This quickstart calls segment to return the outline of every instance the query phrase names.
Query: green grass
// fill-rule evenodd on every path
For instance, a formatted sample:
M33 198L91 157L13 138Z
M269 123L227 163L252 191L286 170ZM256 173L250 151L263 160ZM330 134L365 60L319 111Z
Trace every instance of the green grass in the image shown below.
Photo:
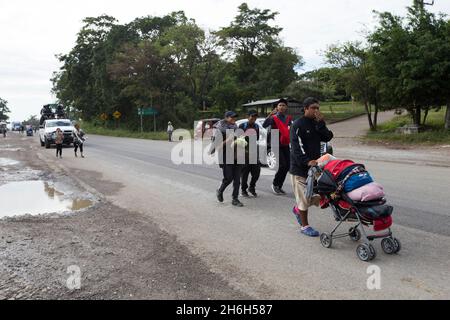
M412 124L411 117L407 115L399 116L388 122L382 124L378 126L378 132L368 132L366 139L370 141L385 142L393 142L403 144L422 144L426 145L445 144L450 144L450 130L446 130L444 127L444 120L445 108L437 112L434 111L430 111L424 130L424 131L417 134L408 135L396 133L396 129L408 124Z
M95 126L87 122L82 122L82 128L88 135L91 134L101 135L105 136L122 137L132 138L154 140L164 140L162 141L168 140L168 134L165 132L146 132L140 133L142 132L133 131L125 129L112 129L106 128L99 126Z
M325 102L321 104L320 111L324 114L327 122L329 123L333 123L338 121L342 121L353 117L358 116L365 114L365 109L363 105L356 103L352 104L351 102Z

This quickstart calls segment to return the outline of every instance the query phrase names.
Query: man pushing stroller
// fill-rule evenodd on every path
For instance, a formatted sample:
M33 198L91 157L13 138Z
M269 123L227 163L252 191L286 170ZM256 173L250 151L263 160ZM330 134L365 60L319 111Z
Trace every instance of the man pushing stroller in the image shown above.
M320 113L320 104L318 100L314 98L307 98L304 102L304 109L305 113L303 117L295 121L291 129L291 163L290 170L293 188L297 204L292 210L301 226L301 233L307 236L314 237L318 237L319 233L310 226L308 220L308 208L313 205L319 206L320 201L320 197L315 197L310 200L305 197L306 182L308 175L309 168L318 165L317 161L321 156L321 142L329 142L333 137L333 133L327 128L324 120L324 116Z

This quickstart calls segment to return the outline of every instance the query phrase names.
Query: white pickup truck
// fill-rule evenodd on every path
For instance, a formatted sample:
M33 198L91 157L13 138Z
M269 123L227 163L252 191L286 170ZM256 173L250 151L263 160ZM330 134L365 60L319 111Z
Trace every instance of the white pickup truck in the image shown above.
M64 135L64 140L63 144L70 145L73 143L73 135L72 133L74 129L73 124L71 120L65 119L51 119L43 121L45 122L40 127L39 132L40 142L42 147L45 146L48 150L52 144L55 144L56 132L57 128L61 129Z

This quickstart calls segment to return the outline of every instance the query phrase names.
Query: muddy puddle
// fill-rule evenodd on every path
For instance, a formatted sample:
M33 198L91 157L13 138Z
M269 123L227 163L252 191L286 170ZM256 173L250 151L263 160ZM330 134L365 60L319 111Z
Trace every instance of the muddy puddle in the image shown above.
M6 158L0 158L0 167L15 166L19 164L21 162L12 159Z
M0 218L24 215L35 215L55 213L62 213L78 211L89 207L93 205L92 200L78 199L68 199L65 194L57 190L50 183L42 181L16 181L0 185Z

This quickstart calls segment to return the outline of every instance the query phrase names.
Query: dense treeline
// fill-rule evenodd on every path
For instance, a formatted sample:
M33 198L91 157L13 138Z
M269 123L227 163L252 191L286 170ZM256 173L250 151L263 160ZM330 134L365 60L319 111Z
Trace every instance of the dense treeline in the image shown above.
M190 126L194 119L222 114L225 110L238 108L241 104L254 100L287 96L301 100L311 95L329 101L348 101L353 99L365 105L370 128L376 131L378 111L406 108L416 125L424 125L429 111L447 105L446 127L450 127L450 23L446 16L432 14L426 10L422 0L414 0L406 17L395 16L387 12L379 13L379 25L366 36L365 42L352 42L330 46L324 54L328 66L299 75L298 71L303 64L302 58L291 48L285 46L279 36L282 29L272 25L278 13L269 10L251 9L245 3L240 6L238 14L229 26L207 33L181 11L162 17L142 17L122 26L113 17L105 16L85 19L75 46L70 53L58 57L63 65L53 78L54 90L59 100L78 116L88 121L101 122L100 115L107 114L111 121L113 111L120 111L123 116L121 120L131 129L138 129L138 108L152 106L160 112L159 129L169 120L177 126ZM148 127L154 126L146 120Z
M296 69L303 61L292 48L284 46L278 35L283 29L270 25L278 13L267 10L251 9L244 3L239 8L239 13L231 24L215 32L206 32L182 12L176 12L163 17L143 17L124 25L118 23L113 17L105 16L85 19L75 46L70 53L58 57L64 66L53 76L54 91L60 101L74 113L88 121L100 121L100 115L107 114L111 120L111 114L119 110L122 114L121 122L126 122L130 128L138 128L138 107L153 107L160 112L159 120L160 128L170 119L176 126L189 125L199 116L199 111L211 109L219 114L228 109L234 109L242 103L261 98L277 96L298 77Z
M377 127L377 115L379 111L394 109L406 109L411 116L414 124L420 126L425 124L430 110L437 110L447 105L446 122L446 128L449 128L450 120L450 23L446 16L433 14L427 11L422 0L414 0L412 6L408 8L408 13L406 17L395 16L387 12L379 13L379 26L367 36L365 44L357 42L330 46L326 53L327 62L335 68L325 70L334 70L331 80L325 83L339 83L356 99L362 102L366 107L370 128L375 131Z

